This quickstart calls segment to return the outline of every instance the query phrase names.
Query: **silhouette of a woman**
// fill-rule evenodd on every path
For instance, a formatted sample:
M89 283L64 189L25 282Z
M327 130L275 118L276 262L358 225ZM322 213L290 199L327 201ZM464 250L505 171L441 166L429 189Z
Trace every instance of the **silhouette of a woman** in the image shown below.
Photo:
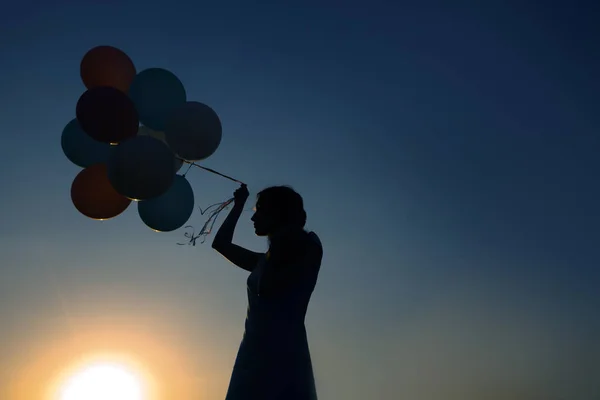
M309 301L317 280L323 253L321 242L315 233L304 231L306 219L302 197L288 186L278 186L267 188L258 194L253 220L256 235L269 237L269 248L266 254L254 252L232 243L234 230L249 194L246 186L242 185L234 194L234 206L215 236L212 247L234 264L250 272L247 282L248 307L244 333L233 369L226 400L317 400L311 360L304 321Z

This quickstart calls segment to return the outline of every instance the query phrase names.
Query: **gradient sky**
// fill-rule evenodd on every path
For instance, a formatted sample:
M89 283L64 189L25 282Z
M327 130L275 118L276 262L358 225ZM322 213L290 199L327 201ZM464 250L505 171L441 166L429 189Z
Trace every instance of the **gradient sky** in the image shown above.
M600 100L600 2L467 2L455 7L432 2L356 1L167 1L21 1L3 5L0 18L0 116L2 121L0 223L0 399L38 400L56 374L86 354L107 351L136 358L153 378L163 399L223 400L243 329L246 307L245 272L227 263L207 245L181 246L183 231L160 235L144 227L133 206L117 219L97 223L78 214L69 197L70 184L79 170L66 159L60 148L61 129L74 117L76 101L84 89L79 77L79 61L89 48L106 43L125 50L140 69L163 66L181 77L190 99L205 102L218 111L224 126L222 145L204 164L246 182L253 194L271 184L290 184L305 197L309 228L319 234L326 249L320 278L306 319L320 399L491 400L584 400L600 398ZM237 185L197 169L189 174L200 207L227 199ZM261 252L267 244L253 236L248 210L238 226L235 242ZM199 228L206 218L196 211L190 222Z

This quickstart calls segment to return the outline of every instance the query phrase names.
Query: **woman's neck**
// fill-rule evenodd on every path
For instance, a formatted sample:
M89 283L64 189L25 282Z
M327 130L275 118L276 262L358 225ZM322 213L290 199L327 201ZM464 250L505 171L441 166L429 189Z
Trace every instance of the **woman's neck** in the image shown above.
M270 241L276 240L289 236L293 236L294 234L304 232L304 229L302 228L297 227L293 226L285 226L276 230L271 234L268 235L269 242Z

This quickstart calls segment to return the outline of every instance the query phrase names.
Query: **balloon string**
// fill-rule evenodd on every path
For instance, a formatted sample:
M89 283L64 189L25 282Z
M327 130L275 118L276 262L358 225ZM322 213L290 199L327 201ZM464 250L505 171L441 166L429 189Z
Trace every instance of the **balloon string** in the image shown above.
M202 166L193 162L182 159L180 159L180 160L189 165L188 169L184 175L188 173L192 166L194 166L203 169L214 174L218 175L235 182L240 184L245 185L244 183L236 179L226 175L207 167Z
M203 215L211 209L216 207L210 214L208 219L204 224L202 228L198 234L196 234L193 226L189 225L185 226L185 229L191 229L191 231L185 232L183 236L190 240L186 243L176 243L179 245L190 245L195 246L198 239L202 237L201 244L202 244L206 241L206 237L210 234L221 211L227 208L235 199L231 198L224 202L212 204L205 209L200 208L201 215ZM245 186L243 182L226 175L207 167L202 166L193 162L178 158L183 162L188 164L188 168L183 175L184 177L194 166L225 178Z
M196 236L193 226L189 225L184 228L187 229L192 229L191 233L186 231L183 236L189 239L189 243L176 243L179 245L190 245L195 246L198 239L202 237L201 244L202 244L206 241L206 237L209 235L212 230L219 214L222 211L234 201L234 198L233 198L221 203L217 203L210 206L203 210L200 208L201 215L203 215L210 209L214 207L218 207L211 212L209 217L198 234Z

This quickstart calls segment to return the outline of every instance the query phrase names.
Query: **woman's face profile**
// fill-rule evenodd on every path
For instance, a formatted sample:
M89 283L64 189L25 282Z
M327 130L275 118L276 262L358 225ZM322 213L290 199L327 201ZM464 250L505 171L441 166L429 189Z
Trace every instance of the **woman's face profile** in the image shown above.
M259 200L256 204L254 210L254 214L251 219L254 224L255 234L258 236L266 236L270 234L273 230L275 221L268 214L263 206L262 207Z

